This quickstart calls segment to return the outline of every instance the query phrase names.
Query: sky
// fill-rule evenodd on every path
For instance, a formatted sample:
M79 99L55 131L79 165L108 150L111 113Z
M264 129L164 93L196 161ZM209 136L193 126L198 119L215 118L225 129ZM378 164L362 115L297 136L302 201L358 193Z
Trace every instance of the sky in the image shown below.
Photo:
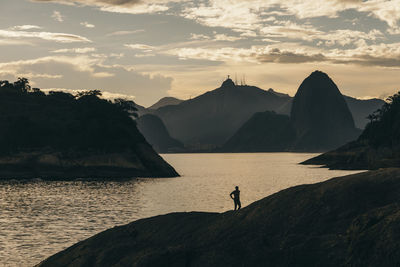
M247 84L294 95L302 81L314 70L324 71L334 80L343 94L361 98L379 97L383 98L400 90L400 0L387 1L381 0L360 1L356 0L203 0L196 1L179 0L0 0L0 80L14 80L18 77L28 77L33 86L48 90L61 89L65 90L100 89L110 96L125 96L133 99L139 104L147 106L166 96L188 99L217 88L228 75L239 80L245 75Z

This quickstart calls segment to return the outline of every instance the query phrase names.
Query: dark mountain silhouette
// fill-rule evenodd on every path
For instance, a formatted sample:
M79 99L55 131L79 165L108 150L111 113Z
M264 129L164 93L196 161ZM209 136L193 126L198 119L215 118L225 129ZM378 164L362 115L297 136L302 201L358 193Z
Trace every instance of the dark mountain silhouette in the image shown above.
M184 100L179 99L172 97L166 97L162 98L154 104L147 109L154 109L154 110L165 106L172 105L177 105L184 101Z
M331 168L338 169L374 169L386 167L396 167L400 166L400 92L388 98L388 102L384 104L382 108L369 116L370 122L357 140L351 142L335 150L328 152L304 162L304 164L312 164L325 165Z
M369 99L359 99L349 96L343 95L345 100L352 115L356 128L364 129L369 120L367 118L368 115L372 113L376 110L382 107L385 102L381 99L375 99L377 98ZM279 108L277 112L281 114L290 115L293 99L292 99Z
M231 79L226 79L220 88L210 91L195 98L176 105L161 107L153 113L162 119L171 136L181 141L186 145L199 149L208 149L222 144L246 121L256 112L262 112L268 110L276 110L290 99L290 97L280 96L253 86L236 86Z
M267 91L281 97L291 97L287 94L278 92L271 88L270 87Z
M360 132L355 127L353 118L344 98L334 82L324 73L320 71L315 71L302 82L293 100L291 112L291 120L296 131L296 141L294 145L294 150L315 151L321 151L333 148L345 143L357 137Z
M364 129L366 125L369 121L367 117L370 113L371 114L378 109L380 109L385 103L386 102L381 99L374 98L372 99L359 99L347 96L344 96L346 102L352 114L355 124L356 127L360 129Z
M76 95L60 92L51 92L47 95L38 89L30 87L27 79L21 78L16 82L0 81L0 178L26 178L73 179L87 177L96 177L113 178L143 176L177 176L176 171L154 151L137 129L136 122L130 117L135 115L136 110L134 102L117 99L113 102L99 98L101 92L97 90L82 92Z
M171 138L161 119L154 115L150 114L146 114L141 116L136 120L138 129L157 152L163 153L170 152L183 152L184 148L182 143L175 139Z
M333 179L320 183L293 187L279 192L254 203L238 211L230 211L223 213L192 212L188 213L173 213L139 220L123 226L117 226L78 243L50 257L37 266L43 267L52 266L206 266L328 266L400 266L399 240L400 236L400 169L382 169Z
M280 115L271 111L267 111L254 114L224 145L221 149L221 151L230 152L265 152L286 151L291 148L296 137L296 134L292 125L289 117L285 115Z
M141 115L148 114L149 112L149 110L142 106L136 103L135 104L136 112L138 116L143 116Z

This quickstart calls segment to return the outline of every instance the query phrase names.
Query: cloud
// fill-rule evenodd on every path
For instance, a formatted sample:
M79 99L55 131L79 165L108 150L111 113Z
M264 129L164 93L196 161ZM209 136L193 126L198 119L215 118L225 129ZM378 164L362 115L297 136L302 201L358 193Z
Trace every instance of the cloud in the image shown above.
M80 90L85 89L89 90L98 89L118 94L135 95L141 104L149 105L158 100L161 96L165 96L167 91L171 89L172 78L157 74L150 75L139 73L133 66L113 65L105 65L105 58L95 58L88 55L81 54L72 56L56 55L27 60L23 60L0 63L0 76L4 79L14 80L18 77L25 75L33 78L32 85L43 89L50 88L67 88Z
M82 22L79 24L87 28L93 28L96 26L93 24L91 24L87 22Z
M9 38L32 38L41 39L49 41L53 41L63 43L84 42L91 42L90 40L84 37L78 35L72 34L63 33L41 32L34 32L6 30L0 30L0 37Z
M109 12L122 13L136 14L151 13L155 13L169 10L168 4L176 2L185 1L187 0L152 0L151 3L146 3L146 1L136 0L30 0L34 2L46 3L50 3L50 2L69 5L94 6L98 8L103 11Z
M231 47L217 48L189 48L173 49L165 53L176 55L182 59L196 59L227 62L239 62L262 63L270 62L287 64L288 63L322 62L328 60L322 53L308 52L303 49L289 50L290 49L282 50L272 45L264 47L258 46L253 46L250 48L235 48Z
M53 11L53 14L51 16L53 19L59 22L63 22L64 20L64 16L62 15L61 14L59 11Z
M117 31L107 34L107 36L118 36L129 35L139 33L145 32L145 30L143 29L139 29L137 30L125 30Z
M205 35L203 34L199 34L191 33L190 39L193 40L206 40L210 39L210 36Z
M227 41L231 42L236 41L242 39L243 39L243 37L229 36L225 34L215 34L214 37L215 40L220 41Z
M28 30L37 29L41 29L42 27L35 25L20 25L18 26L14 26L9 29L14 30Z
M83 54L93 52L97 51L96 50L96 48L92 47L87 47L83 48L79 48L61 49L50 51L53 53L70 53Z
M144 44L125 44L124 46L131 49L136 50L141 50L145 52L150 52L154 50L155 48L156 47Z
M31 42L20 40L12 40L8 38L6 39L0 39L0 46L6 46L23 45L28 45L32 46L35 45Z
M323 62L327 60L327 59L324 55L320 53L314 54L308 54L303 52L287 51L282 51L278 48L274 48L261 54L256 57L258 61L262 62L263 63L267 62L280 63L296 63L317 62Z
M325 50L293 43L282 43L263 46L253 46L246 48L222 47L224 48L214 47L206 48L202 47L196 48L178 48L172 49L162 52L168 54L178 56L181 60L193 59L213 61L217 61L227 63L233 62L264 63L279 63L283 64L320 62L322 63L370 66L396 68L400 69L400 43L372 45L361 45L353 49L342 50L338 49Z
M341 29L329 31L322 31L311 25L302 25L289 21L276 21L275 23L283 25L273 25L267 26L261 29L260 30L261 36L267 38L294 39L312 42L321 40L320 45L324 44L328 46L338 45L342 46L349 45L361 40L371 40L373 41L385 38L382 32L376 29L367 32L357 31L358 30Z

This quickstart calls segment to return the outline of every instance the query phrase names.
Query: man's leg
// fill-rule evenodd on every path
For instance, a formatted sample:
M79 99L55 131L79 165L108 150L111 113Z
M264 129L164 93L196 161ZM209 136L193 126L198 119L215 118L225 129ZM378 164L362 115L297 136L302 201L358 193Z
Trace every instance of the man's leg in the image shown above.
M241 208L241 202L239 200L237 204L238 204L238 210L242 209Z
M238 209L237 208L237 201L235 199L234 204L234 210Z

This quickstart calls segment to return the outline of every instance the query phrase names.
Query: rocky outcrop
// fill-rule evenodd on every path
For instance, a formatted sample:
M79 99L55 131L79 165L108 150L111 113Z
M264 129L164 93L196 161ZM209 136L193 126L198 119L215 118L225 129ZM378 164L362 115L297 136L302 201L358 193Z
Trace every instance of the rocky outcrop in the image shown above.
M356 138L360 132L355 127L353 118L344 98L335 84L326 74L320 71L315 71L302 82L293 100L291 112L291 119L297 135L296 142L294 146L294 150L315 151L322 151L334 148Z
M124 226L119 226L96 235L52 256L38 265L42 267L53 266L283 266L400 266L400 251L399 247L400 229L400 169L385 169L336 178L320 183L293 187L279 192L254 203L237 212L213 213L192 212L188 213L175 213L139 220Z
M150 114L145 115L141 116L136 120L138 129L143 135L149 143L156 151L160 153L177 152L183 152L184 148L183 144L177 140L171 137L170 136L164 124L161 119L154 115Z

